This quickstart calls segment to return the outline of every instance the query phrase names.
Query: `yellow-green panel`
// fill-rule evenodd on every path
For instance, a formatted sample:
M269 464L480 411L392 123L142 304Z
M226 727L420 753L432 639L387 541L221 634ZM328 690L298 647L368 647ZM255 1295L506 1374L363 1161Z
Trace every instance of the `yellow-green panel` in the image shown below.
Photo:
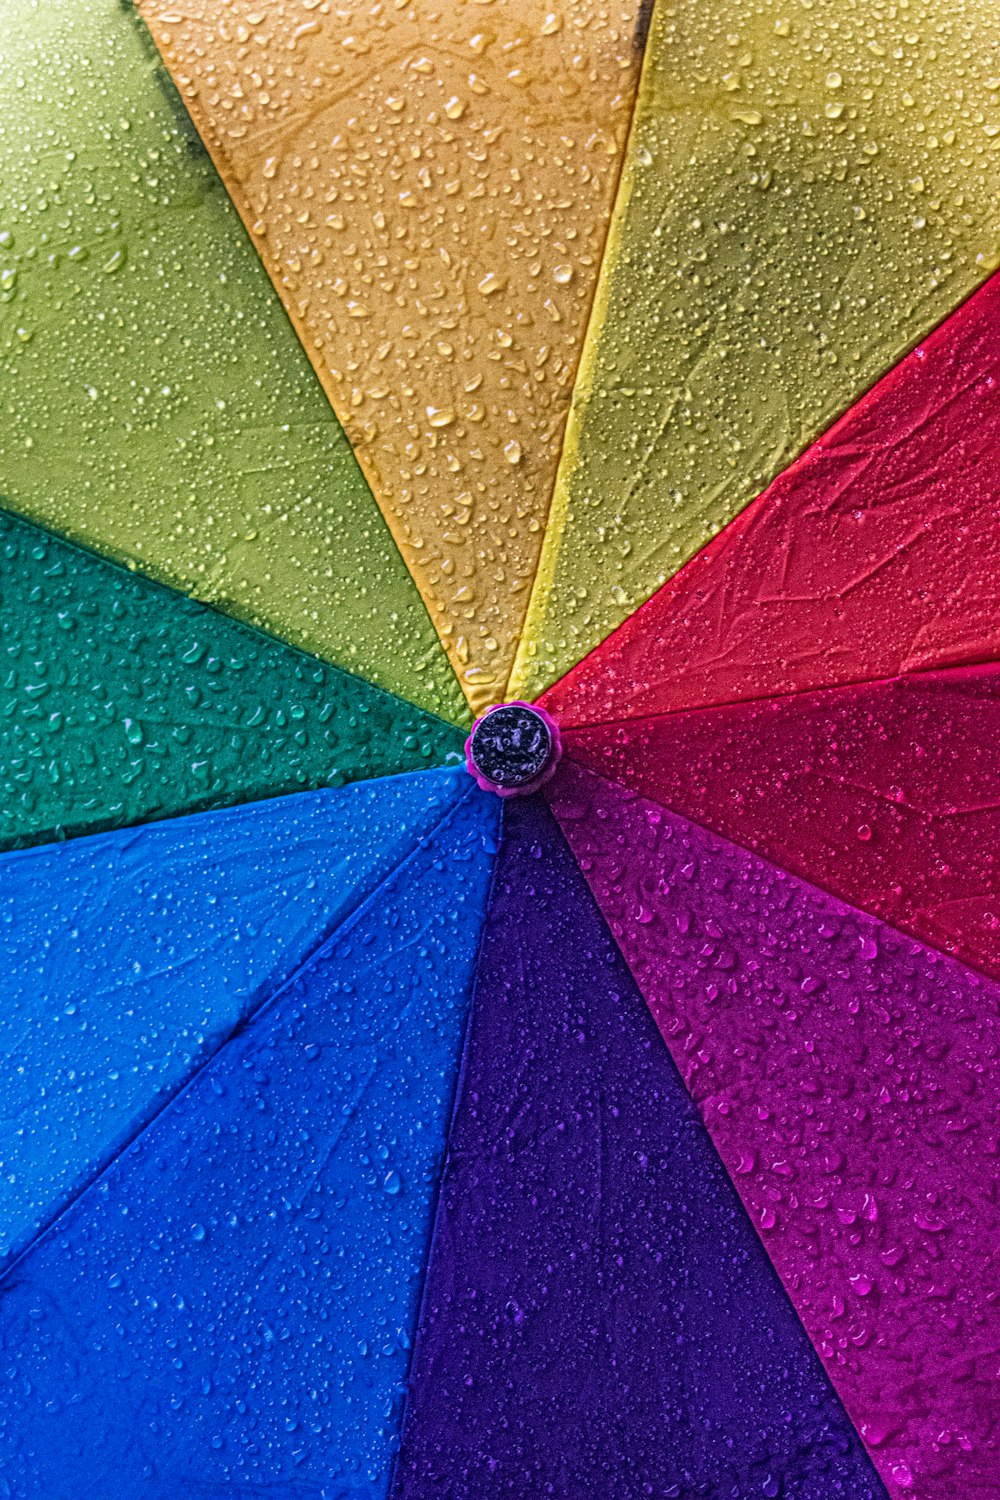
M997 11L991 0L878 1L874 0L658 0L628 154L568 430L546 541L510 693L536 695L602 640L997 265L1000 242L1000 58L996 53Z
M0 489L9 507L448 717L465 719L468 710L427 615L319 383L137 16L119 0L7 0L0 53Z

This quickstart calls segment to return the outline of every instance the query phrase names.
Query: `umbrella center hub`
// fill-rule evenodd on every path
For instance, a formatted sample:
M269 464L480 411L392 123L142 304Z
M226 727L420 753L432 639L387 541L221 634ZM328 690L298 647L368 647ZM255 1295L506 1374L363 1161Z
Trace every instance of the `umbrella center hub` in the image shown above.
M477 720L466 743L466 760L468 769L482 788L502 796L525 795L535 790L550 778L561 755L559 731L553 719L543 710L523 702L515 701L494 707Z

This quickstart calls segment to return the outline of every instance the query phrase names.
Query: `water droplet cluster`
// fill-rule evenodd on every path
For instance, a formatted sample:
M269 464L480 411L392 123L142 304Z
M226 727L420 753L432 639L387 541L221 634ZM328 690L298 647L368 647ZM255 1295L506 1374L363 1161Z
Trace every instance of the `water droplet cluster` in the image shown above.
M0 514L0 847L7 848L320 786L419 769L461 757L461 732L369 685L149 581L47 535L27 522Z
M574 760L655 800L922 939L1000 978L1000 896L997 853L1000 838L1000 667L988 665L812 693L797 693L740 705L669 714L616 726L563 732Z
M995 17L989 0L876 0L861 7L852 0L764 0L751 7L733 0L656 5L642 85L537 580L511 696L534 697L609 633L986 276L1000 258L1000 74L994 48Z
M1000 1327L992 1267L1000 1230L996 1073L1000 1047L1000 986L667 811L563 762L554 796L561 825L786 1288L893 1497L904 1500L988 1499L998 1471L996 1350Z
M597 723L890 677L963 663L1000 659L1000 623L995 606L1000 557L994 458L1000 444L1000 278L994 276L876 385L826 434L542 700L563 724Z
M80 1496L98 1475L112 1475L115 1494L143 1500L170 1500L193 1488L206 1495L385 1494L394 1452L437 1181L488 882L499 803L471 787L454 814L264 1008L238 1032L19 1261L4 1283L0 1326L10 1385L0 1416L4 1485L12 1496Z
M507 803L429 1266L393 1500L425 1500L430 1495L476 1500L534 1496L729 1500L781 1496L789 1500L887 1500L680 1081L670 1057L569 852L539 798Z
M4 967L0 1082L6 1121L0 1182L0 1264L23 1248L217 1051L448 814L469 788L465 774L455 770L373 780L346 788L307 793L23 851L4 860L0 894L0 930Z
M167 0L142 0L139 8L149 23L189 108L217 160L359 456L437 625L470 703L477 712L502 699L535 568L576 368L603 247L638 75L637 0L578 0L554 9L548 0L339 4L210 0L193 14Z
M76 0L72 6L16 5L6 17L0 88L11 104L0 123L5 192L0 224L0 497L13 509L461 722L466 708L424 608L308 361L139 19L116 0Z

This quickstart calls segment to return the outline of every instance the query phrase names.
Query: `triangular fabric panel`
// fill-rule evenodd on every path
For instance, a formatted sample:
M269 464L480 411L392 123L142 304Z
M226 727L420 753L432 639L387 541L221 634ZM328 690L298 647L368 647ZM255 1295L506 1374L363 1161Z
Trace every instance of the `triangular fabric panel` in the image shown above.
M353 677L40 530L25 521L0 513L0 646L4 670L0 703L0 849L324 785L415 770L461 757L462 731Z
M599 648L544 696L545 705L567 723L591 723L798 691L1000 656L1000 626L995 605L1000 549L995 521L998 499L995 455L1000 439L1000 277L994 277L850 410L834 427Z
M564 731L564 743L575 761L701 823L851 902L1000 977L1000 665L987 665L640 720Z
M396 1435L398 1396L408 1363L431 1214L495 841L497 804L472 788L449 820L160 1115L10 1271L0 1287L0 1339L9 1376L1 1420L5 1483L11 1496L75 1500L99 1487L119 1500L254 1500L263 1495L311 1500L384 1494Z
M884 1496L884 1492L787 1300L564 840L543 803L508 804L477 974L473 1008L431 1252L393 1500L549 1495L618 1500L626 1496L795 1496L799 1500Z
M0 161L7 207L0 233L0 294L5 323L0 362L0 495L9 507L448 717L463 718L466 707L426 612L307 359L134 9L118 0L66 0L58 6L6 6L0 91L8 103L0 129Z
M0 1085L5 1125L0 1168L0 1259L21 1248L263 1001L267 999L439 822L468 790L468 777L458 770L431 772L285 798L11 854L0 859L0 930L4 933L0 987Z
M999 1460L996 1361L1000 1320L995 1292L999 1235L996 1060L1000 1052L1000 986L646 800L569 766L552 794L555 811L778 1272L893 1497L904 1500L994 1500Z
M999 260L1000 160L991 142L997 120L991 0L939 0L931 7L870 7L860 27L853 0L789 9L773 1L751 8L739 0L656 3L630 142L511 696L534 697L594 648L985 278Z
M434 5L262 6L254 0L209 0L192 8L164 0L138 3L343 422L474 709L503 699L541 545L573 384L598 274L639 76L646 7L638 0L578 0L568 9L543 0L501 0L484 11L459 0Z

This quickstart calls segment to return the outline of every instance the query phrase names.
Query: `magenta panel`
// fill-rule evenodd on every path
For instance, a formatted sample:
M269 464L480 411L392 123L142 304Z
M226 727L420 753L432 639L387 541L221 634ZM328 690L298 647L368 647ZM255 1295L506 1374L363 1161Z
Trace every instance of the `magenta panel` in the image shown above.
M1000 1319L998 1312L1000 986L637 795L563 762L548 797L769 1254L891 1493L901 1500L994 1500L997 1495Z
M564 732L567 750L577 762L633 788L922 938L1000 977L1000 666L993 664L849 687Z

